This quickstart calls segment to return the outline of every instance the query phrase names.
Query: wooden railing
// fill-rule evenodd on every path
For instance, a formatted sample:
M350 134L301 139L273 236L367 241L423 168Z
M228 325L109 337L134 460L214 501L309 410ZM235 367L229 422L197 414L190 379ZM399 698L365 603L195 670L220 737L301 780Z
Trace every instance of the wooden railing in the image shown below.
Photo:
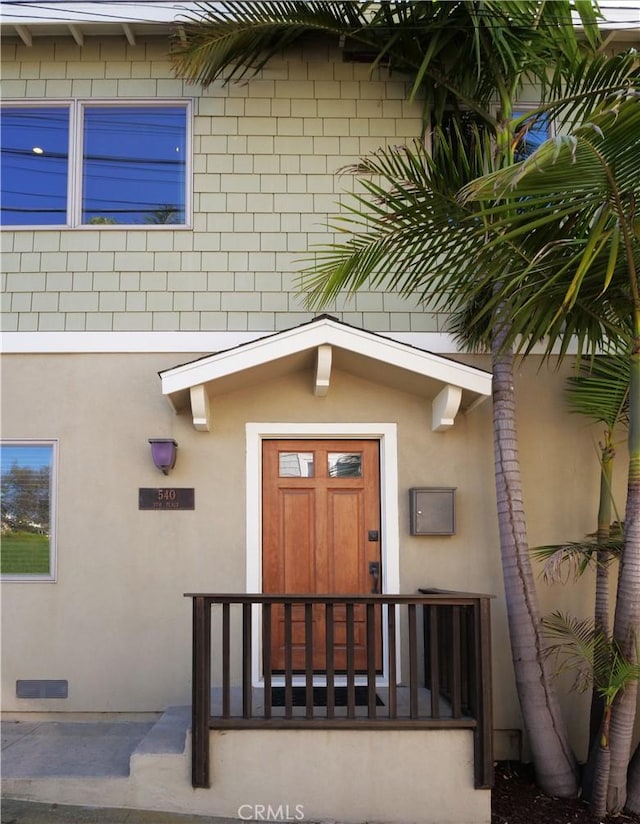
M192 783L194 787L209 787L209 729L249 728L438 729L467 728L474 731L475 788L490 788L493 782L490 626L490 596L435 590L421 590L421 595L360 595L187 594L193 601Z

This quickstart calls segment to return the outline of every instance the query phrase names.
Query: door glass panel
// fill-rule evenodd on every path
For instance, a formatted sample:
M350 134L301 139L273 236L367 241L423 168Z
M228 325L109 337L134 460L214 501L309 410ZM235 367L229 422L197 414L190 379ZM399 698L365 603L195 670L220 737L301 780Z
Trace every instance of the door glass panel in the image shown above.
M362 453L328 453L328 473L330 477L362 477Z
M279 452L279 477L314 477L314 453L310 452Z

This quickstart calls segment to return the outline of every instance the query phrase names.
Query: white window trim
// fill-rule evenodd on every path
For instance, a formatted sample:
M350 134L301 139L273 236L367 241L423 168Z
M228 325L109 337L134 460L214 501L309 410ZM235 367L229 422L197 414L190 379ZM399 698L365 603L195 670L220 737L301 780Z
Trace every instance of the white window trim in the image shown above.
M52 446L52 459L50 489L50 520L49 527L50 531L49 546L49 574L0 574L0 581L4 582L29 583L55 583L57 579L57 501L58 479L58 449L59 443L57 439L39 439L1 438L0 446Z
M67 230L96 231L128 231L191 230L193 220L193 102L191 98L137 98L124 97L95 99L89 98L41 99L3 99L1 108L65 108L69 110L68 178L67 183L67 222L62 224L8 225L0 226L1 231L63 231ZM185 109L185 143L186 149L184 206L186 222L177 224L85 224L81 223L82 211L82 163L84 136L84 110L88 105L92 108L117 106L155 108L166 106Z
M398 497L397 423L327 423L247 422L246 427L246 587L247 594L262 593L262 440L267 438L298 439L372 439L380 441L380 454L381 553L383 593L396 594L400 593L400 557ZM253 687L263 686L260 663L261 639L261 615L259 605L252 605L252 661ZM389 685L386 656L382 675L375 679L379 686ZM396 643L397 656L396 669L399 679L401 671L399 632L398 625ZM383 621L383 646L387 648L387 623ZM324 683L324 679L318 676L313 682ZM304 683L304 679L294 678L294 683Z

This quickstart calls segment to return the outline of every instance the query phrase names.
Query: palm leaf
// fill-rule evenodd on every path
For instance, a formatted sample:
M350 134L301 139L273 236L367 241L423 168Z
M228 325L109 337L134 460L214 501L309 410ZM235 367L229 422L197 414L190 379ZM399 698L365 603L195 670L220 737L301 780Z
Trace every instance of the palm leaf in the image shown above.
M595 536L588 536L584 541L568 542L561 544L538 546L530 550L533 557L543 563L542 576L546 583L564 583L571 577L577 580L588 568L598 566L605 556L607 565L622 556L623 541L622 534L615 523L611 528L612 537L608 540L598 543Z
M628 425L630 368L628 351L621 351L594 358L580 366L580 375L568 377L566 394L568 405L572 412L581 414L606 425L612 432L619 423L624 426Z
M634 97L623 99L592 117L575 135L551 139L524 162L472 182L462 193L463 202L482 202L481 216L489 222L495 233L484 248L487 255L498 257L510 254L508 244L518 243L531 264L512 268L513 276L503 281L501 290L493 296L494 305L508 298L513 309L513 326L507 343L514 343L520 334L525 336L525 347L532 332L547 335L549 346L566 337L566 327L593 345L600 345L608 333L628 338L631 306L629 276L640 264L640 234L635 226L635 203L640 195L640 177L637 173L637 159L640 146L640 102ZM589 317L573 312L579 299L584 306L592 302L602 324L591 324ZM612 270L609 244L620 244L620 253ZM544 306L545 314L536 313Z
M546 654L555 658L557 662L557 674L571 670L575 675L574 688L581 693L592 684L610 707L617 694L632 682L640 679L640 665L637 648L634 661L625 656L616 640L594 628L593 623L590 619L580 619L557 611L543 619L545 635L551 642L546 649Z

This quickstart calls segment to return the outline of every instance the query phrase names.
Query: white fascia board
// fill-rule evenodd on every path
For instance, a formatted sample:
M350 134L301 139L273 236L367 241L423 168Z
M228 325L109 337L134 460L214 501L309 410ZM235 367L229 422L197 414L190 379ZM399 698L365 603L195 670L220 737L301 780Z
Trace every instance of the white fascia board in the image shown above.
M268 331L260 332L187 332L81 332L9 332L5 331L0 334L0 349L7 354L32 353L44 354L63 353L87 354L92 353L205 353L219 351L250 342L273 333Z
M265 340L259 340L235 350L224 352L168 370L161 375L163 394L169 394L189 388L194 385L208 382L282 358L327 344L431 378L488 396L491 391L491 374L397 342L353 327L347 327L326 318L317 322L278 333Z
M36 354L74 353L82 354L99 353L202 353L219 352L273 335L273 330L256 331L174 331L88 332L84 331L48 332L0 332L0 351L9 354L31 353ZM452 335L442 332L386 332L375 332L378 337L391 339L396 342L428 351L432 354L466 354ZM543 355L546 349L538 343L531 353L535 355ZM577 346L572 342L566 351L569 355L577 353Z

